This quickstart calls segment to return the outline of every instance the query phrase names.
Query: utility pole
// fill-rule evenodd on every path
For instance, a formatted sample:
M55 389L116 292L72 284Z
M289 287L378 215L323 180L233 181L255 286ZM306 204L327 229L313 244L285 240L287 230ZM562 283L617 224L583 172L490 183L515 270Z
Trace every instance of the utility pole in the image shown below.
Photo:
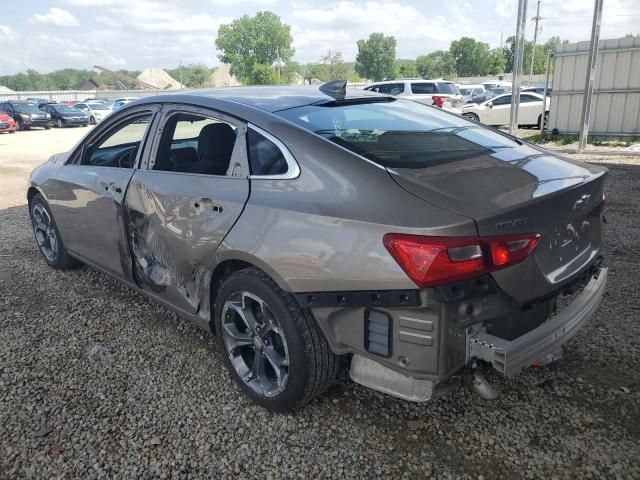
M586 148L588 137L593 92L595 79L601 22L602 18L603 0L595 0L594 5L594 11L592 25L592 31L590 44L590 48L588 56L584 95L583 97L582 120L579 136L579 140L578 151L581 152Z
M516 30L514 58L513 62L512 97L510 114L509 135L515 135L518 127L518 113L520 101L520 89L523 70L524 42L524 36L526 25L527 6L528 0L518 0L517 26Z
M530 70L529 79L529 83L531 83L534 68L535 50L536 52L537 37L539 30L538 25L539 21L543 19L540 15L540 6L541 0L538 0L537 7L536 16L532 18L535 22L534 36L532 50L532 54Z
M179 66L179 72L180 80L181 87L179 88L183 88L184 87L182 75L182 64L180 59Z

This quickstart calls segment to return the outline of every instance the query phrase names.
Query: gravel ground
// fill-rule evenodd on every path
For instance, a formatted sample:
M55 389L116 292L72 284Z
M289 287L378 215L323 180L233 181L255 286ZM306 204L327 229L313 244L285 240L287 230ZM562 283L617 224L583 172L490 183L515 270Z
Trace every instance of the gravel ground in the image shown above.
M33 240L22 195L26 180L5 175L8 169L29 170L35 161L20 156L19 142L32 143L38 133L50 135L52 146L71 146L84 131L19 132L9 140L0 136L0 387L0 478L424 478L501 479L530 478L640 478L640 281L640 159L603 157L611 171L607 194L609 289L598 314L567 347L564 359L546 368L530 369L512 381L485 371L502 395L491 403L463 390L426 404L415 404L385 396L344 380L302 411L285 415L268 413L245 398L227 375L212 338L163 308L87 267L63 273L48 268L40 257Z

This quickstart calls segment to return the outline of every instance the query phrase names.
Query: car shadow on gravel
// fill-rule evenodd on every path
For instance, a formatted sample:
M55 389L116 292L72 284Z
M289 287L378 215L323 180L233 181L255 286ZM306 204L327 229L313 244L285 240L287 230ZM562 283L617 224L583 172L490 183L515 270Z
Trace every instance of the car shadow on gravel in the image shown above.
M486 368L483 372L501 393L497 401L487 402L463 389L425 404L408 403L355 385L344 376L323 396L304 409L286 415L271 414L252 404L233 384L216 351L212 337L158 305L88 266L61 273L47 267L36 249L25 205L0 210L0 471L0 477L70 478L179 476L201 478L295 478L301 474L311 478L475 478L615 478L640 477L640 382L639 365L640 245L640 166L606 164L612 170L607 187L607 261L610 271L608 292L596 317L569 343L563 360L544 368L527 370L515 379L506 379Z

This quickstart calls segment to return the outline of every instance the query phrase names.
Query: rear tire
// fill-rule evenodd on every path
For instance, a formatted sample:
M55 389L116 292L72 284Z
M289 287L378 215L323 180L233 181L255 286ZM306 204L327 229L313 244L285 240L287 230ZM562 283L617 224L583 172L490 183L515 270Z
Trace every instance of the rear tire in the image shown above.
M338 358L332 351L311 313L301 310L292 295L284 291L268 276L258 268L248 268L231 274L223 283L216 297L214 325L217 336L217 342L231 376L249 398L266 409L277 412L288 411L305 405L321 394L333 383L339 367Z
M30 216L35 237L40 251L48 265L54 268L63 270L71 268L80 264L77 260L69 255L64 247L60 234L50 209L44 197L40 194L36 194L30 202Z
M542 131L546 131L547 126L549 117L549 112L545 112L544 117L544 124L542 124L542 115L539 116L538 119L537 125L540 130Z

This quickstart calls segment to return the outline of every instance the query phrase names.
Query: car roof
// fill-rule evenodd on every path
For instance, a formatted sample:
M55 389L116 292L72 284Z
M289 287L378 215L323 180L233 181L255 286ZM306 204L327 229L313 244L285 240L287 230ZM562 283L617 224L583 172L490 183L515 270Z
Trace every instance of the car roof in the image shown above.
M418 78L398 78L400 79L386 80L377 82L373 82L367 85L367 87L375 85L393 84L397 83L406 82L410 82L433 83L448 83L453 84L454 82L448 80L440 79Z
M222 100L255 108L269 112L273 112L297 107L334 101L333 97L321 91L317 86L263 86L241 87L230 87L190 91L183 91L176 93L176 97L183 95ZM384 96L377 93L355 88L347 88L344 100L354 100Z

